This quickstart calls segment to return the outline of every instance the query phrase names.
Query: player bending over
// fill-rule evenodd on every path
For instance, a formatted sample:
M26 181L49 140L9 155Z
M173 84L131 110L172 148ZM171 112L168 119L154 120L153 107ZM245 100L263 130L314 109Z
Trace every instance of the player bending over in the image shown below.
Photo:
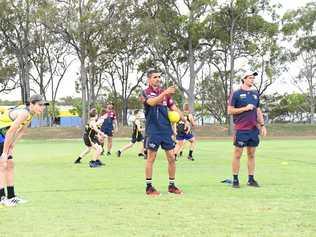
M100 159L102 151L102 146L101 146L99 141L99 137L103 137L106 135L98 128L97 119L98 119L97 112L95 108L94 108L90 110L89 114L90 118L85 128L85 131L83 136L83 140L86 147L86 148L79 156L75 161L74 163L77 164L81 163L81 159L90 153L91 149L92 150L96 151L92 159L89 163L90 168L95 168L100 166L104 164L100 161Z
M192 161L194 161L193 155L194 147L195 149L196 140L194 135L192 129L189 129L195 127L195 123L194 118L192 114L189 109L189 106L186 102L183 107L183 114L187 122L190 124L190 128L189 127L186 131L185 128L185 124L184 122L180 120L176 126L176 139L177 143L175 149L175 155L176 159L178 154L183 151L184 143L185 141L189 141L190 145L190 151L189 149L188 159Z
M26 202L20 198L16 197L14 187L14 172L13 151L18 140L22 137L31 121L34 115L40 115L44 110L44 106L49 104L43 101L41 95L33 95L30 99L30 103L27 103L27 105L18 106L14 108L9 110L0 116L0 183L0 205L9 206L14 206L18 204ZM5 186L7 190L7 195L6 197L5 190Z
M141 111L137 110L135 110L134 113L135 118L133 122L133 129L131 141L129 144L127 144L117 152L117 156L120 157L122 153L128 149L132 148L135 143L137 142L141 142L141 149L139 154L137 155L140 157L144 157L144 144L143 140L144 140L143 134L144 128L144 120L143 120L141 115Z

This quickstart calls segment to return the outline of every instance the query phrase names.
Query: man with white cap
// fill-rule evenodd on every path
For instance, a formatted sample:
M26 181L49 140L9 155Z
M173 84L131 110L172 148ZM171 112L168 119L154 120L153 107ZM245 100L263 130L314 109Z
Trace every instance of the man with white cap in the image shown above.
M0 116L0 205L9 206L15 206L16 204L26 202L21 199L15 196L14 185L14 173L13 150L17 141L22 137L31 121L33 116L41 114L44 110L44 106L49 104L43 100L42 96L38 95L32 95L29 102L24 105L18 106L12 109L10 109ZM5 186L7 189L7 197L5 194Z
M258 182L254 179L255 165L255 154L256 148L259 144L259 132L262 136L266 136L267 132L264 122L263 114L259 107L260 101L258 91L252 89L255 78L258 74L257 72L246 72L242 79L242 84L241 88L233 92L230 97L228 104L228 113L233 116L234 126L235 130L234 143L235 149L232 163L233 181L233 188L240 188L238 175L240 167L240 160L245 146L247 148L248 162L248 186L255 187L259 187Z

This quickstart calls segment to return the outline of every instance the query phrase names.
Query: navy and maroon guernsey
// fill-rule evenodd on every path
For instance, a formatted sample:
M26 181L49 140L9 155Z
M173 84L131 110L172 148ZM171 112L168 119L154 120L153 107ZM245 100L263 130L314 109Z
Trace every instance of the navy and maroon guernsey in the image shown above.
M113 111L107 111L105 115L103 115L104 119L104 121L101 128L102 131L111 130L111 131L113 130L113 126L114 120L118 119L117 118L116 113Z
M255 90L251 90L247 91L247 90L240 89L235 91L231 94L229 101L229 105L234 107L235 108L239 108L247 106L248 104L252 104L256 107L253 110L244 112L240 114L234 115L233 116L234 126L235 124L235 130L239 131L250 130L255 129L257 126L257 109L255 109L259 107L260 100L259 99L259 93Z
M155 106L150 106L146 103L147 99L159 96L164 90L160 88L156 88L156 89L151 86L147 87L142 93L143 101L144 99L144 104L146 123L145 127L146 133L147 136L156 135L166 135L171 136L173 132L172 129L171 124L168 118L168 108L171 108L174 104L174 102L170 96L165 96L164 100L160 103Z

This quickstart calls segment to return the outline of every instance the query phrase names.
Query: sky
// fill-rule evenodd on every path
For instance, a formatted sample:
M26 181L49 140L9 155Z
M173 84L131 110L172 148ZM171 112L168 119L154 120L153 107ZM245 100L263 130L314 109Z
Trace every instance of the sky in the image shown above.
M77 74L79 71L79 63L75 62L66 74L60 86L60 89L57 98L68 96L80 97L80 94L76 93L75 88L75 82L74 78L78 78ZM272 93L276 92L283 93L299 92L297 88L293 84L289 82L291 78L295 77L298 73L297 66L293 66L289 72L282 74L280 78L269 88L268 93ZM305 5L307 3L312 1L310 0L271 0L275 3L280 3L282 6L279 13L282 14L288 10L295 9ZM12 91L8 94L1 94L1 100L20 100L20 89L16 90Z

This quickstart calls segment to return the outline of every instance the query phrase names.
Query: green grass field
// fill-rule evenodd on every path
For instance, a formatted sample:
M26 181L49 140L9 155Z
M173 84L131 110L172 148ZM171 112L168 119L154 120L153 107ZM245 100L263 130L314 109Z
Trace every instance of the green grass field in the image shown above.
M156 162L153 180L155 187L162 192L162 196L155 198L144 196L144 161L134 156L138 150L136 147L124 154L122 158L113 157L104 159L106 166L98 169L88 168L87 159L81 165L74 165L73 161L83 147L81 141L22 141L17 147L15 156L16 164L16 192L30 202L13 208L0 207L0 237L38 236L42 237L53 236L104 236L108 237L141 236L147 237L200 236L264 236L271 237L294 236L316 236L316 187L315 183L316 157L316 140L268 140L263 142L257 153L257 178L262 187L258 189L247 187L246 159L242 159L241 181L243 185L241 189L235 190L219 181L230 177L230 164L232 149L231 141L200 141L195 156L197 161L193 162L183 159L177 162L177 183L184 191L184 196L174 196L167 194L167 164L161 152ZM125 142L115 140L114 151Z

